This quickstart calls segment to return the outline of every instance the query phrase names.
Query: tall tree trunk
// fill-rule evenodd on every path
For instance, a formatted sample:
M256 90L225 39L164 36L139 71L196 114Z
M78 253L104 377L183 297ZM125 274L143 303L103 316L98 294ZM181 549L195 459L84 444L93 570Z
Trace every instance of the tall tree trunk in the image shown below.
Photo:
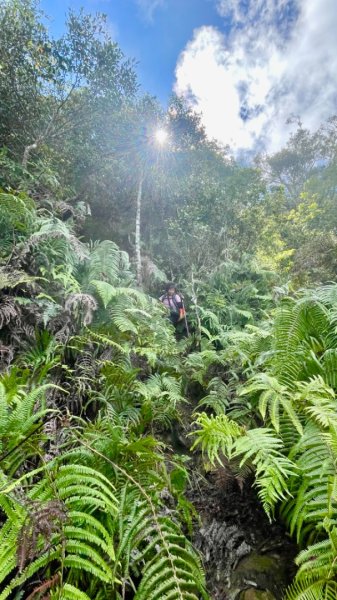
M199 349L201 349L201 322L198 307L197 291L195 286L195 282L193 268L192 266L191 275L191 281L192 297L191 299L195 306L195 312L197 323L197 337L198 341Z
M142 283L142 273L141 250L141 238L140 234L141 216L141 210L142 192L144 175L141 172L139 183L137 196L136 213L135 243L136 263L136 271L137 283L140 287Z
M28 161L32 150L36 149L38 145L37 142L35 142L31 144L26 146L24 150L24 152L22 160L22 164L23 168L27 168Z

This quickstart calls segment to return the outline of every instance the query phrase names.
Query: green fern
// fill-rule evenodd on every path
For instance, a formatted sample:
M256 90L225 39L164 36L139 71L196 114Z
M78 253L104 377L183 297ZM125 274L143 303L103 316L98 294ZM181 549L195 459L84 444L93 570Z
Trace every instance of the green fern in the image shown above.
M207 383L207 373L211 366L220 365L225 365L225 360L224 355L214 350L210 343L210 347L203 350L197 353L190 353L184 362L184 367L186 371L191 379L197 381L202 385Z
M286 498L290 493L287 481L290 477L296 476L296 465L282 454L283 444L281 440L275 437L273 430L261 428L253 429L246 431L233 421L230 421L226 415L213 416L209 417L203 412L196 420L196 425L202 427L193 433L197 438L192 448L200 445L213 465L217 461L221 463L221 454L229 459L240 458L240 469L250 464L254 467L258 493L266 512L270 517L277 502Z
M29 275L23 271L15 269L9 269L5 267L0 267L0 290L7 289L13 289L24 284L28 284L32 287L37 278Z
M181 403L186 402L185 398L181 395L181 381L165 373L152 375L148 378L146 382L138 382L135 386L135 391L141 396L143 404L142 409L142 413L145 424L150 421L162 423L169 426L173 419L178 417L178 408Z
M203 453L207 455L213 465L217 460L221 465L221 453L230 459L235 451L235 444L237 439L245 434L244 429L225 415L219 415L215 417L213 415L209 416L202 412L196 419L196 426L201 428L189 435L197 436L192 449L200 445Z
M247 431L246 435L239 438L235 444L235 451L232 458L240 457L240 468L244 467L247 463L251 462L255 469L255 479L259 497L268 516L271 517L274 509L278 501L283 500L291 493L289 489L288 480L292 477L296 477L297 473L297 466L283 454L283 445L282 441L274 436L274 431L269 429L259 428Z
M335 462L328 444L329 439L321 432L318 426L312 423L308 423L305 428L303 437L294 446L289 455L290 460L296 461L301 477L294 483L292 491L294 498L282 506L283 515L289 525L291 534L296 533L298 541L302 540L308 533L308 525L319 527L329 512L329 490L335 471Z
M104 240L106 241L98 242L91 248L87 270L87 280L89 284L95 280L106 282L112 285L123 282L130 279L129 262L127 253L121 251L115 243L109 240Z
M207 599L203 571L199 558L182 532L175 511L170 511L169 517L160 495L165 481L154 470L154 461L158 462L159 455L153 452L153 440L146 438L128 444L128 450L122 444L120 448L124 453L124 459L119 458L124 467L112 461L94 445L92 436L89 445L83 440L84 447L102 459L102 464L111 465L116 481L116 487L119 498L119 507L118 518L114 522L115 557L113 577L121 580L123 586L129 587L135 591L135 598L157 600L166 596L186 600L196 600L200 597ZM140 583L136 586L135 582L140 579ZM101 437L97 440L101 445ZM143 469L146 463L147 470Z
M70 583L65 583L62 587L52 592L50 596L51 600L91 600L89 596L85 593L73 585L69 584Z
M0 595L0 600L5 600L15 588L27 581L44 566L45 568L54 561L58 562L60 570L68 568L78 572L86 573L100 581L113 584L114 579L111 565L116 559L108 519L115 518L118 512L118 504L113 487L109 480L96 470L79 464L61 465L55 472L46 472L46 476L28 492L28 499L39 507L37 514L41 514L45 505L45 519L54 519L48 504L56 498L60 504L64 505L66 518L59 531L54 531L50 540L44 540L44 545L38 544L32 557L27 534L20 541L20 532L26 519L33 519L30 529L35 538L40 531L41 523L34 521L34 515L30 516L28 503L26 515L13 496L10 500L12 504L7 521L0 531L1 561L0 584L8 577L12 577ZM24 556L21 560L23 565L30 560L21 573L13 574L16 563L16 547L14 542L17 537L20 548L19 553Z
M122 562L123 580L132 586L132 573L137 577L141 576L141 580L135 594L136 600L160 600L164 597L176 598L180 600L196 600L200 597L207 599L203 574L200 560L182 533L179 525L174 519L158 514L158 509L148 497L141 500L136 490L128 485L122 492L121 499L121 515L119 520L118 533L120 542L116 552L116 559Z
M327 428L331 426L337 426L337 400L334 391L324 382L322 377L317 376L306 382L298 382L296 396L298 403L303 405L303 411L314 421L324 428Z
M139 302L142 307L146 307L148 305L149 301L146 295L142 292L136 289L130 288L120 287L116 287L106 281L91 280L91 285L96 289L105 309L108 306L112 300L117 298L120 296L125 296L133 299Z
M311 338L314 334L317 340L322 340L328 331L329 327L328 311L323 305L310 299L305 298L297 302L284 301L278 310L275 318L274 333L275 337L274 346L275 353L271 364L273 372L279 379L280 382L291 388L297 379L300 379L301 374L306 368L306 362L310 360L310 350Z
M216 415L220 415L226 412L230 404L229 399L229 393L228 386L219 378L213 378L209 383L207 387L208 394L201 399L198 403L196 411L197 411L201 408L206 407L212 410Z
M323 374L324 379L328 385L337 390L337 348L328 348L324 353L321 359Z
M335 527L330 530L328 538L308 547L297 556L296 561L299 568L294 582L287 591L285 600L320 600L322 599L331 600L337 596L337 582L335 581L337 572L336 560L337 558L337 530Z
M36 206L34 201L25 194L17 195L0 192L0 208L1 218L0 227L25 231L32 225L35 214Z
M282 412L286 414L300 435L303 433L303 428L299 417L292 403L292 396L284 385L280 384L276 377L272 377L265 373L261 373L250 379L248 384L241 390L240 395L254 394L257 392L261 392L258 403L258 409L263 419L266 420L266 415L268 411L270 421L278 434L280 427L280 416Z
M0 445L5 451L2 461L4 470L13 475L27 458L37 453L39 445L41 441L41 434L36 426L46 415L58 412L46 408L45 401L45 394L48 389L56 389L56 386L49 384L37 387L31 391L21 387L13 398L6 390L4 384L0 381Z
M320 580L314 579L308 578L304 580L295 581L287 591L285 600L335 600L337 596L337 582L331 581L327 581L323 576Z

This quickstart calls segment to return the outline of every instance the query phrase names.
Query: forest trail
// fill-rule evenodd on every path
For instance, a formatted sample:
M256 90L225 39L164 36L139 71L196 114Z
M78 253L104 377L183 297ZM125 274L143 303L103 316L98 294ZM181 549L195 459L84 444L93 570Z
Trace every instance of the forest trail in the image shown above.
M212 600L282 600L286 586L290 584L294 571L294 561L297 551L296 545L291 541L284 528L277 522L270 523L262 509L252 485L252 481L246 481L241 490L236 481L230 478L221 468L217 472L208 475L204 481L190 493L189 497L200 516L201 525L196 525L193 538L194 545L202 553L208 588Z
M286 589L290 584L296 572L294 560L298 552L298 547L278 518L270 522L262 507L254 486L254 477L252 473L245 478L235 477L227 461L213 469L209 464L206 471L201 453L191 449L192 442L190 436L193 420L192 406L194 402L191 398L190 403L183 411L183 425L174 426L171 441L166 437L163 441L171 444L175 453L186 456L189 460L190 484L187 489L187 497L192 503L198 515L198 520L194 520L192 540L194 546L201 554L206 576L207 588L212 600L282 600Z

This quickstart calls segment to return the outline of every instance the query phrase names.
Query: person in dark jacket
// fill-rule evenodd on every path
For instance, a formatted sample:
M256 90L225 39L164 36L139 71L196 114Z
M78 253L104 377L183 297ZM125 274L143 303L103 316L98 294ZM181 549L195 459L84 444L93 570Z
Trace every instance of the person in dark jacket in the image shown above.
M185 317L185 313L183 299L181 295L177 293L176 287L174 283L171 282L166 285L166 293L160 297L160 300L169 311L170 315L170 319L174 326L175 326Z

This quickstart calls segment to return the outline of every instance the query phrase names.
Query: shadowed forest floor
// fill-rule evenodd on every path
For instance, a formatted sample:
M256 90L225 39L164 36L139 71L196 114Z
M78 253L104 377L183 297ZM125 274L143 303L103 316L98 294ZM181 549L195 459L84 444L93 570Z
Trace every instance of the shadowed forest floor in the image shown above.
M291 542L284 528L277 522L270 523L259 503L256 493L250 481L246 481L241 490L236 480L230 479L220 470L216 473L209 474L190 494L190 498L200 516L202 526L195 526L193 543L202 552L209 591L213 600L254 600L260 598L264 600L281 599L285 588L290 582L294 574L294 559L297 549L295 544Z

